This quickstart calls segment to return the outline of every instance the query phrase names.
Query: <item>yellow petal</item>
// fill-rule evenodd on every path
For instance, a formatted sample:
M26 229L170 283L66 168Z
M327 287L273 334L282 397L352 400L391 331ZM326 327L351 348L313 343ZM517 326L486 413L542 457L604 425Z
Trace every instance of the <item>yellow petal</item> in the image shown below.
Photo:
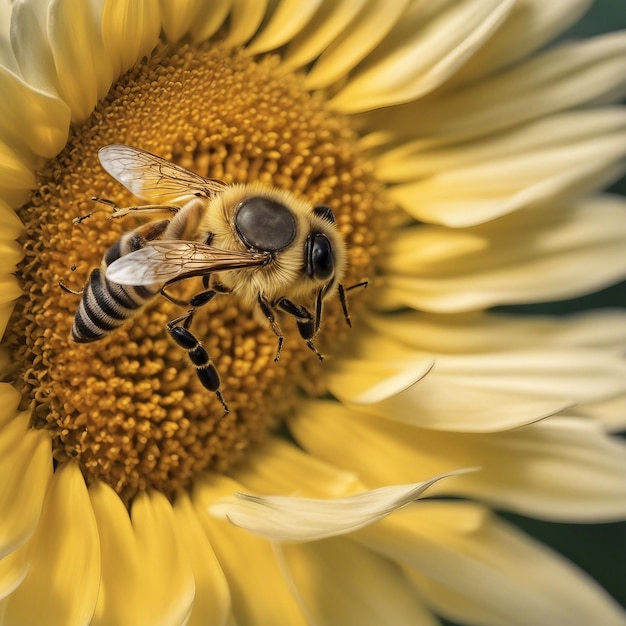
M338 538L303 544L281 544L277 549L281 562L291 579L295 591L313 623L329 626L344 626L350 624L362 626L388 624L395 626L436 626L439 622L425 606L420 603L407 581L402 570L394 563L346 539Z
M511 0L459 0L444 7L433 16L432 7L427 4L416 3L395 26L384 40L359 66L347 84L330 102L331 107L344 113L353 113L414 100L433 90L458 70L493 33L507 16L514 4Z
M100 580L100 546L97 527L85 483L78 467L71 463L57 469L47 491L39 524L29 546L29 570L22 584L7 598L4 617L7 624L62 624L66 626L82 626L89 623L95 606Z
M356 412L329 400L303 404L297 415L289 420L290 430L305 450L337 466L356 471L368 487L411 482L466 467L481 467L480 471L450 478L433 486L429 495L445 493L472 497L484 500L497 507L544 519L582 522L619 520L626 514L626 454L623 444L606 435L598 425L583 419L555 417L520 428L502 432L469 434L428 430Z
M17 216L14 210L7 203L0 199L0 240L16 240L24 231L24 226L21 221Z
M207 624L214 626L225 624L230 613L231 603L228 585L213 549L210 544L188 495L184 492L177 496L173 509L176 519L177 532L186 555L191 564L195 581L196 592L192 611L186 626L203 626Z
M228 34L225 39L225 44L232 47L236 47L245 43L256 33L265 16L267 8L267 0L233 0L229 23L229 29Z
M22 583L25 578L29 568L28 554L29 546L27 542L9 554L0 559L0 601L8 596ZM2 619L2 608L0 603L0 619Z
M158 41L161 26L160 11L158 1L138 2L134 0L106 0L102 14L102 36L106 52L111 61L114 76L118 76L130 68L141 57L149 55Z
M14 550L31 536L39 521L46 492L52 473L52 459L50 438L45 431L29 429L30 412L24 412L17 415L0 430L0 475L4 477L0 484L0 510L4 512L0 519L0 558ZM9 405L13 404L11 398L7 398Z
M205 41L217 32L224 22L231 8L233 0L219 0L211 3L202 2L199 8L190 30L192 41L197 42Z
M21 395L11 384L4 382L0 382L0 429L14 420L18 412L17 409L21 401Z
M347 2L323 2L319 8L302 30L289 41L280 67L281 71L291 70L304 65L323 52L341 33L347 29L355 17L363 10L368 0L352 0Z
M309 21L323 0L282 0L276 7L267 24L260 33L247 47L247 51L251 54L256 54L277 48L291 40Z
M245 462L234 467L229 473L242 487L244 491L253 491L259 493L295 493L315 497L338 497L357 490L358 482L356 477L353 473L341 471L304 452L296 446L273 436L260 446L252 448L248 451Z
M140 494L133 503L132 514L132 523L125 506L111 488L101 483L95 483L90 489L102 550L102 580L93 619L90 623L94 625L125 624L148 624L179 625L184 624L191 609L195 590L191 568L176 531L176 521L170 504L162 494Z
M170 42L174 43L181 39L187 32L196 18L201 5L201 0L160 0L160 4L162 27L166 37Z
M200 521L216 553L227 580L231 592L234 621L238 624L289 624L289 626L306 626L308 622L281 571L276 561L275 555L270 543L233 526L227 522L214 519L206 511L217 499L241 490L243 486L223 476L213 475L198 481L194 487L193 500Z
M4 195L5 190L24 190L29 191L34 187L36 183L34 175L30 168L19 157L9 146L0 141L0 194Z
M625 615L615 602L594 582L560 556L534 541L515 528L499 520L477 505L452 502L422 502L400 512L377 525L358 532L358 539L369 547L407 567L421 595L428 598L439 614L456 622L510 626L527 626L531 624L589 624L618 625L624 623Z

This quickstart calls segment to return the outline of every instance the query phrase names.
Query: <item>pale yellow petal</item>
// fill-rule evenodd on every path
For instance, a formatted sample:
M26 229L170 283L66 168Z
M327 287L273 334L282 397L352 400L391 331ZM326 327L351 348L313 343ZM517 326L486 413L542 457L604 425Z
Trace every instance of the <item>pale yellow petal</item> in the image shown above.
M232 609L236 624L289 624L289 626L305 626L308 622L281 571L278 565L270 543L233 526L229 523L212 518L208 513L208 509L216 500L241 490L242 486L234 481L220 475L214 475L197 481L194 487L192 498L202 525L217 556L228 582L232 600Z
M112 64L113 75L118 76L127 70L142 57L149 55L158 41L161 25L159 4L155 1L119 0L106 0L102 14L102 36L105 50Z
M0 195L5 196L7 191L22 190L27 193L36 185L35 177L30 167L17 155L13 149L3 142L0 142Z
M0 93L4 94L0 101L0 140L9 145L18 153L37 155L46 158L53 158L64 146L68 135L70 118L70 108L57 97L35 90L5 68L0 66Z
M368 487L411 482L466 467L481 467L480 471L450 478L433 486L428 495L447 493L481 499L497 507L544 519L583 522L620 520L626 513L626 451L623 445L609 436L596 424L582 419L555 417L527 426L504 432L471 434L428 430L370 416L330 401L307 402L289 422L290 430L304 449L337 466L356 471Z
M237 47L247 42L256 33L264 18L266 13L268 2L267 0L233 0L229 20L229 30L225 40L225 44L232 47Z
M101 483L93 483L90 492L102 548L102 578L92 625L127 624L159 624L175 626L185 624L192 606L195 590L194 580L189 560L182 547L171 505L161 493L141 493L133 503L130 518L123 503L111 488Z
M209 507L209 513L219 519L226 520L236 526L273 541L313 541L350 533L377 522L421 497L424 492L437 482L465 471L458 471L440 475L419 483L387 486L335 499L319 499L290 496L265 496L240 493L220 499Z
M579 201L570 208L552 207L550 212L538 210L518 212L493 223L475 227L471 232L490 241L490 254L466 255L462 262L433 263L429 266L401 265L401 259L394 254L393 245L384 262L391 272L384 277L384 287L377 293L376 306L383 308L396 308L402 305L429 311L454 312L483 308L499 304L536 302L574 297L600 289L621 280L626 272L626 256L621 254L626 227L626 214L623 201L619 197L601 196ZM419 236L420 227L401 231L400 238ZM456 237L453 230L448 236Z
M367 4L361 10L356 17L342 33L326 48L306 77L305 82L306 87L310 89L317 89L328 85L343 77L384 40L395 24L399 21L409 4L409 0L397 0L391 3L384 0L368 0Z
M201 0L159 0L160 6L161 18L163 31L168 41L175 43L181 39L187 32L195 20L198 12L202 3Z
M574 415L586 417L592 419L608 432L613 433L620 433L626 430L626 393L603 401L590 404L577 405L570 412Z
M370 314L359 316L375 333L395 340L407 348L439 354L474 354L543 346L605 349L609 351L620 351L626 347L626 313L615 310L597 310L561 316L550 316L542 315L524 316L480 311L464 314L455 314L444 316L413 311L382 315Z
M329 626L345 626L351 624L362 626L388 624L395 626L437 626L438 620L418 599L400 568L394 563L347 539L338 538L303 544L282 544L276 548L281 562L291 580L294 591L313 623Z
M16 299L22 295L22 291L18 284L14 275L4 276L0 275L0 304L7 303L12 303L11 306L13 306Z
M10 41L10 24L11 20L12 4L3 0L0 4L0 64L15 73L19 73L19 68Z
M348 28L355 17L363 10L368 0L351 0L346 2L323 2L319 8L302 30L289 41L280 67L281 71L292 70L309 62L319 55L344 31Z
M591 6L592 0L561 0L557 2L546 2L542 0L521 0L516 3L504 23L498 30L455 75L445 87L446 91L454 89L459 85L475 81L527 57L575 22Z
M215 626L226 624L231 608L231 601L228 585L213 549L201 525L196 512L187 493L183 492L177 496L173 508L176 520L176 530L185 553L191 564L195 582L196 591L192 611L185 626L204 626L208 624Z
M0 430L0 475L4 478L0 482L0 510L3 514L0 518L0 559L14 550L32 535L39 521L45 496L52 474L52 455L50 438L45 431L29 429L30 412L24 412L17 415L13 414L13 419ZM3 406L12 406L14 402L10 396L4 398Z
M21 395L11 384L4 382L0 382L0 428L1 428L12 422L18 413L17 409L21 401Z
M578 145L596 139L601 136L610 137L614 134L623 133L626 128L626 113L622 107L602 107L584 111L567 111L536 120L510 130L456 145L427 149L422 148L420 139L406 142L395 148L385 150L376 157L376 172L378 177L387 182L407 182L413 180L436 178L451 171L461 171L465 168L488 163L498 167L501 159L536 154L539 160L543 150L574 148Z
M619 177L624 167L621 161L626 153L626 127L620 133L613 130L608 134L593 137L585 141L580 140L563 147L550 146L524 154L498 158L497 160L468 165L457 169L451 168L421 182L398 185L391 189L390 194L410 215L423 222L438 223L457 228L475 225L527 207L549 206L575 196L594 190Z
M398 22L385 39L364 61L357 69L346 85L330 102L331 107L344 113L355 113L374 108L393 105L414 100L435 89L458 70L493 33L507 16L514 4L513 0L459 0L444 7L434 15L429 15L432 7L427 3L415 3L410 11Z
M92 112L99 98L103 96L109 88L113 79L113 68L110 60L105 53L104 43L102 39L100 13L96 13L94 3L86 2L77 4L71 0L56 0L49 6L48 35L58 79L59 94L72 110L72 122L83 122Z
M422 149L488 135L560 111L576 108L588 103L607 102L618 99L626 88L626 75L623 70L626 47L626 34L613 33L581 42L564 45L527 60L509 71L496 74L493 78L470 85L455 92L453 96L439 97L435 94L415 103L395 107L392 112L388 110L364 114L361 120L369 130L388 130L395 137L403 141L420 138Z
M260 446L252 448L247 453L245 462L236 466L230 471L230 475L243 486L244 491L262 493L282 493L304 495L314 497L338 497L356 490L358 483L356 476L352 473L339 470L308 454L292 444L276 437L270 437Z
M62 624L66 626L82 626L89 623L94 610L100 582L100 543L96 523L85 483L78 467L71 463L56 469L47 491L39 523L29 546L29 568L23 583L7 598L4 616L7 624L17 625L48 624Z
M494 626L534 626L538 624L589 624L618 625L624 623L625 615L614 601L593 581L567 561L513 527L499 520L478 505L454 502L423 502L408 508L388 518L378 525L358 532L357 539L383 555L410 568L415 585L437 612L450 620Z
M276 7L268 22L261 31L247 47L247 51L252 54L262 53L279 47L290 41L307 24L318 9L323 0L282 0Z
M231 8L233 0L217 0L219 1L208 3L203 1L199 6L197 15L192 24L190 30L191 39L195 42L205 41L217 32L224 22Z

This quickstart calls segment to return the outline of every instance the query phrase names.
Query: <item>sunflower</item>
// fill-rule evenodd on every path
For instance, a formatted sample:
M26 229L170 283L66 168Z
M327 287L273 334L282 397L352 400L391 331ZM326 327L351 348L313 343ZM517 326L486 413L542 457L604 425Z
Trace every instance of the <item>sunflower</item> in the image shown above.
M626 448L610 434L624 427L626 317L613 310L560 318L513 316L493 307L577 297L625 277L626 206L623 200L598 191L621 174L626 147L626 111L615 104L624 92L626 39L622 33L547 47L589 4L583 0L465 0L457 2L294 1L24 2L2 6L0 172L3 350L0 419L0 621L4 624L427 624L438 624L440 617L466 624L625 624L626 616L613 599L579 569L499 517L495 509L555 522L622 521L626 515ZM286 341L276 363L276 336L232 295L220 295L197 311L192 328L217 368L230 413L203 387L185 353L168 338L166 323L181 315L181 306L160 297L102 341L76 345L69 337L80 289L109 246L145 220L113 219L98 198L125 208L138 200L101 168L97 150L114 143L146 150L209 179L275 186L313 205L329 206L348 251L346 286L368 280L369 287L348 293L354 328L348 329L338 298L328 297L316 346L327 358L321 363L302 340L290 315L279 318ZM193 278L175 292L183 300L203 289Z

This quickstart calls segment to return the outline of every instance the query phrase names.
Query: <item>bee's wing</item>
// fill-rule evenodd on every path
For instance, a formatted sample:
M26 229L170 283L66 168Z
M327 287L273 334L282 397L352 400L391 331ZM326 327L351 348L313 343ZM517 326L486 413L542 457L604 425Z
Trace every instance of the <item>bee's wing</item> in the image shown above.
M147 243L145 247L120 257L107 267L106 278L114 283L135 286L165 284L194 276L200 276L216 272L235 269L259 267L267 263L271 259L268 253L223 250L198 242L175 240L165 240Z
M159 200L163 203L182 196L199 195L210 197L222 193L227 185L219 180L205 178L189 170L143 150L120 144L113 144L101 148L98 153L101 164L108 173L136 196L142 199L150 201Z

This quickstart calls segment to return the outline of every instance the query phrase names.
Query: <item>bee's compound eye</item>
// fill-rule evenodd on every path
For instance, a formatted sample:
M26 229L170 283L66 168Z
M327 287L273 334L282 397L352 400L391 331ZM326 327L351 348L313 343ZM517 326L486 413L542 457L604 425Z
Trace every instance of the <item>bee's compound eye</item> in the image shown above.
M318 233L311 236L307 242L308 252L307 273L312 277L324 280L331 278L334 273L334 259L330 242L325 235Z
M314 214L323 219L331 223L335 223L335 217L333 212L331 208L327 206L323 205L318 205L313 208Z
M284 205L268 198L255 196L248 198L240 203L235 214L235 225L239 235L246 245L254 249L270 252L279 251L289 246L296 237L297 229L296 219L292 212Z

